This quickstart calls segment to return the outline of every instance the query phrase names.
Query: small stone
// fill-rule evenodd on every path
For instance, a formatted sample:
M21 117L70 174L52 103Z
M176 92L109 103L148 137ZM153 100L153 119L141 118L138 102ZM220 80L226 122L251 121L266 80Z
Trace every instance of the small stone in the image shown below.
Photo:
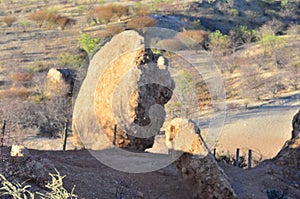
M11 148L10 156L13 157L27 157L29 156L29 152L28 151L25 147L21 145L17 145L13 144Z
M184 166L182 169L182 173L186 174L187 172L187 170Z
M137 194L138 197L143 198L144 198L144 194L140 191L138 191Z

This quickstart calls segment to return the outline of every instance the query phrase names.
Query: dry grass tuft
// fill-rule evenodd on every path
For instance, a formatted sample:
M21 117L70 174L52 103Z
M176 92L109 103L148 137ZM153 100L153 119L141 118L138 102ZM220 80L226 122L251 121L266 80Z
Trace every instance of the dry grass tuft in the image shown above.
M152 12L150 8L146 6L142 6L138 8L137 8L135 12L138 16L146 16L151 14Z
M113 18L117 18L119 19L123 16L127 16L129 12L129 8L130 7L121 5L113 4L109 4L107 5L101 6L93 8L93 9L88 12L88 19L89 21L93 20L96 24L101 23L106 23L110 22Z
M155 25L156 24L156 20L150 17L146 16L142 17L140 17L132 18L127 24L127 28L130 29L138 29L146 27L151 27Z
M28 98L32 93L33 92L25 88L9 88L11 89L1 90L0 91L0 98Z
M9 27L11 27L13 23L17 21L17 18L14 16L4 16L2 19L5 24Z
M205 46L205 41L207 40L208 36L209 33L207 31L201 30L186 30L188 31L184 31L178 34L182 34L186 36L191 38L192 39L196 42L203 46L204 44Z
M39 10L28 15L28 18L36 23L39 27L46 26L47 28L51 28L55 26L59 26L62 30L63 29L68 25L71 25L75 23L75 20L69 18L64 16L59 15L56 11L43 10Z
M10 75L10 80L14 82L24 82L32 80L33 76L31 73L23 72L15 72Z

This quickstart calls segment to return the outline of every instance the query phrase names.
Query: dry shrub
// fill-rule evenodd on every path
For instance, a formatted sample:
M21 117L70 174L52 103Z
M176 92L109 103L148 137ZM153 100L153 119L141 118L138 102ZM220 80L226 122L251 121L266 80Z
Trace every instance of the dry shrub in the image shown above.
M17 18L14 16L4 16L2 19L6 24L8 27L11 27L13 23L17 21Z
M39 27L41 27L45 21L48 21L52 20L54 16L52 15L56 14L52 12L48 12L45 10L40 10L35 12L34 12L28 15L28 18L33 21L37 23Z
M182 34L186 36L191 38L192 39L196 42L203 46L204 46L209 34L207 31L201 30L186 30L188 31L184 31L178 34Z
M127 24L127 28L132 29L138 29L146 27L151 27L155 25L156 24L156 20L150 17L144 16L145 17L140 17L132 18Z
M97 7L93 9L88 12L88 17L89 19L93 19L97 24L99 20L101 24L102 23L106 23L109 22L113 15L112 7L104 6L100 6L102 7Z
M28 98L32 93L33 92L25 88L9 88L11 89L1 90L0 91L0 98Z
M32 80L33 76L31 73L23 72L15 72L10 75L10 80L14 82L24 82Z
M124 16L128 15L129 11L129 7L128 6L120 5L112 5L112 10L115 15L119 18L122 16Z
M175 6L169 3L161 2L162 3L158 3L156 6L157 9L162 12L166 14L170 13L171 14L176 10Z
M146 16L151 14L152 12L150 8L146 6L142 6L138 8L137 8L135 12L138 16Z
M55 23L62 29L65 29L66 26L75 24L77 22L73 19L71 19L67 17L62 16L58 16L56 20L55 19Z
M128 15L129 10L128 6L119 5L113 4L108 4L108 5L97 7L94 8L88 12L88 18L89 20L93 19L96 24L99 22L102 23L107 23L112 20L112 18L116 17L120 19L123 15L124 16Z
M67 17L61 16L54 11L40 10L38 11L37 11L28 15L28 18L33 21L40 27L41 27L44 25L46 25L46 27L52 27L56 25L63 29L68 25L74 24L75 22L76 21Z
M108 31L110 35L115 35L125 30L125 28L123 24L113 24L115 25L111 25L107 26L106 31L107 29L107 33Z
M157 43L157 47L163 49L165 49L169 51L177 51L182 50L186 48L186 44L185 46L180 40L176 39L164 39L166 40L162 40Z
M97 32L95 36L98 38L100 38L102 40L107 39L105 38L113 36L125 30L125 28L123 24L114 24L112 25L108 25L106 29L105 30L101 30Z

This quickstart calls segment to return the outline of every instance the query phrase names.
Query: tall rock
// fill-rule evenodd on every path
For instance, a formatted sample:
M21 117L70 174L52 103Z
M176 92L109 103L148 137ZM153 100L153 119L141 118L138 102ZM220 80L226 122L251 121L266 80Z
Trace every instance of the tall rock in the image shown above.
M165 115L164 106L171 98L175 84L166 66L157 65L157 59L150 50L145 48L144 39L139 33L131 30L123 32L115 36L96 53L90 63L86 77L82 84L74 106L73 121L73 131L75 134L75 145L80 146L80 141L86 148L95 149L103 149L113 144L117 147L141 151L152 146L154 141L154 137L159 131L165 120Z

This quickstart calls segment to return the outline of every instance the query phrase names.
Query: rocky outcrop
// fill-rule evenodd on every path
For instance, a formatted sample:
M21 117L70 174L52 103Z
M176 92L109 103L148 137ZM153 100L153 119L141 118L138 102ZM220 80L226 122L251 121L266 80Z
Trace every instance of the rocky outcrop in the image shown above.
M232 199L237 198L235 193L230 184L228 178L224 172L217 164L217 163L211 155L208 155L204 157L198 157L200 156L184 153L176 162L176 167L178 171L179 175L183 182L186 186L193 194L193 198L198 199Z
M298 171L300 168L300 135L299 133L296 137L287 141L281 150L276 156L273 160L275 163L275 164L283 166L288 167L288 166L297 168ZM292 169L289 170L292 171Z
M190 120L178 118L175 118L167 125L165 129L166 139L166 145L170 150L174 151L178 151L185 152L190 154L199 155L205 152L206 151L200 138L200 130L195 123Z
M199 199L203 198L214 199L212 198L225 199L230 199L237 198L229 182L228 178L221 168L218 165L213 156L209 154L206 148L202 137L200 133L200 130L196 124L190 120L178 118L176 118L169 123L165 128L166 138L166 144L171 153L185 152L183 154L175 163L178 172L181 179L186 186L193 194L193 198Z
M73 122L73 132L75 132L75 145L80 145L80 138L86 148L97 149L102 149L106 146L108 146L107 141L115 146L132 150L144 150L151 147L154 141L154 137L159 131L165 120L165 115L164 106L170 99L175 86L165 63L161 61L159 67L157 64L157 59L150 50L145 50L144 39L139 33L132 31L125 31L114 37L99 50L94 56L90 63L86 77L81 87L74 107ZM115 130L115 124L117 125Z
M294 117L292 121L292 128L293 126L292 134L292 138L296 138L300 133L300 110Z

